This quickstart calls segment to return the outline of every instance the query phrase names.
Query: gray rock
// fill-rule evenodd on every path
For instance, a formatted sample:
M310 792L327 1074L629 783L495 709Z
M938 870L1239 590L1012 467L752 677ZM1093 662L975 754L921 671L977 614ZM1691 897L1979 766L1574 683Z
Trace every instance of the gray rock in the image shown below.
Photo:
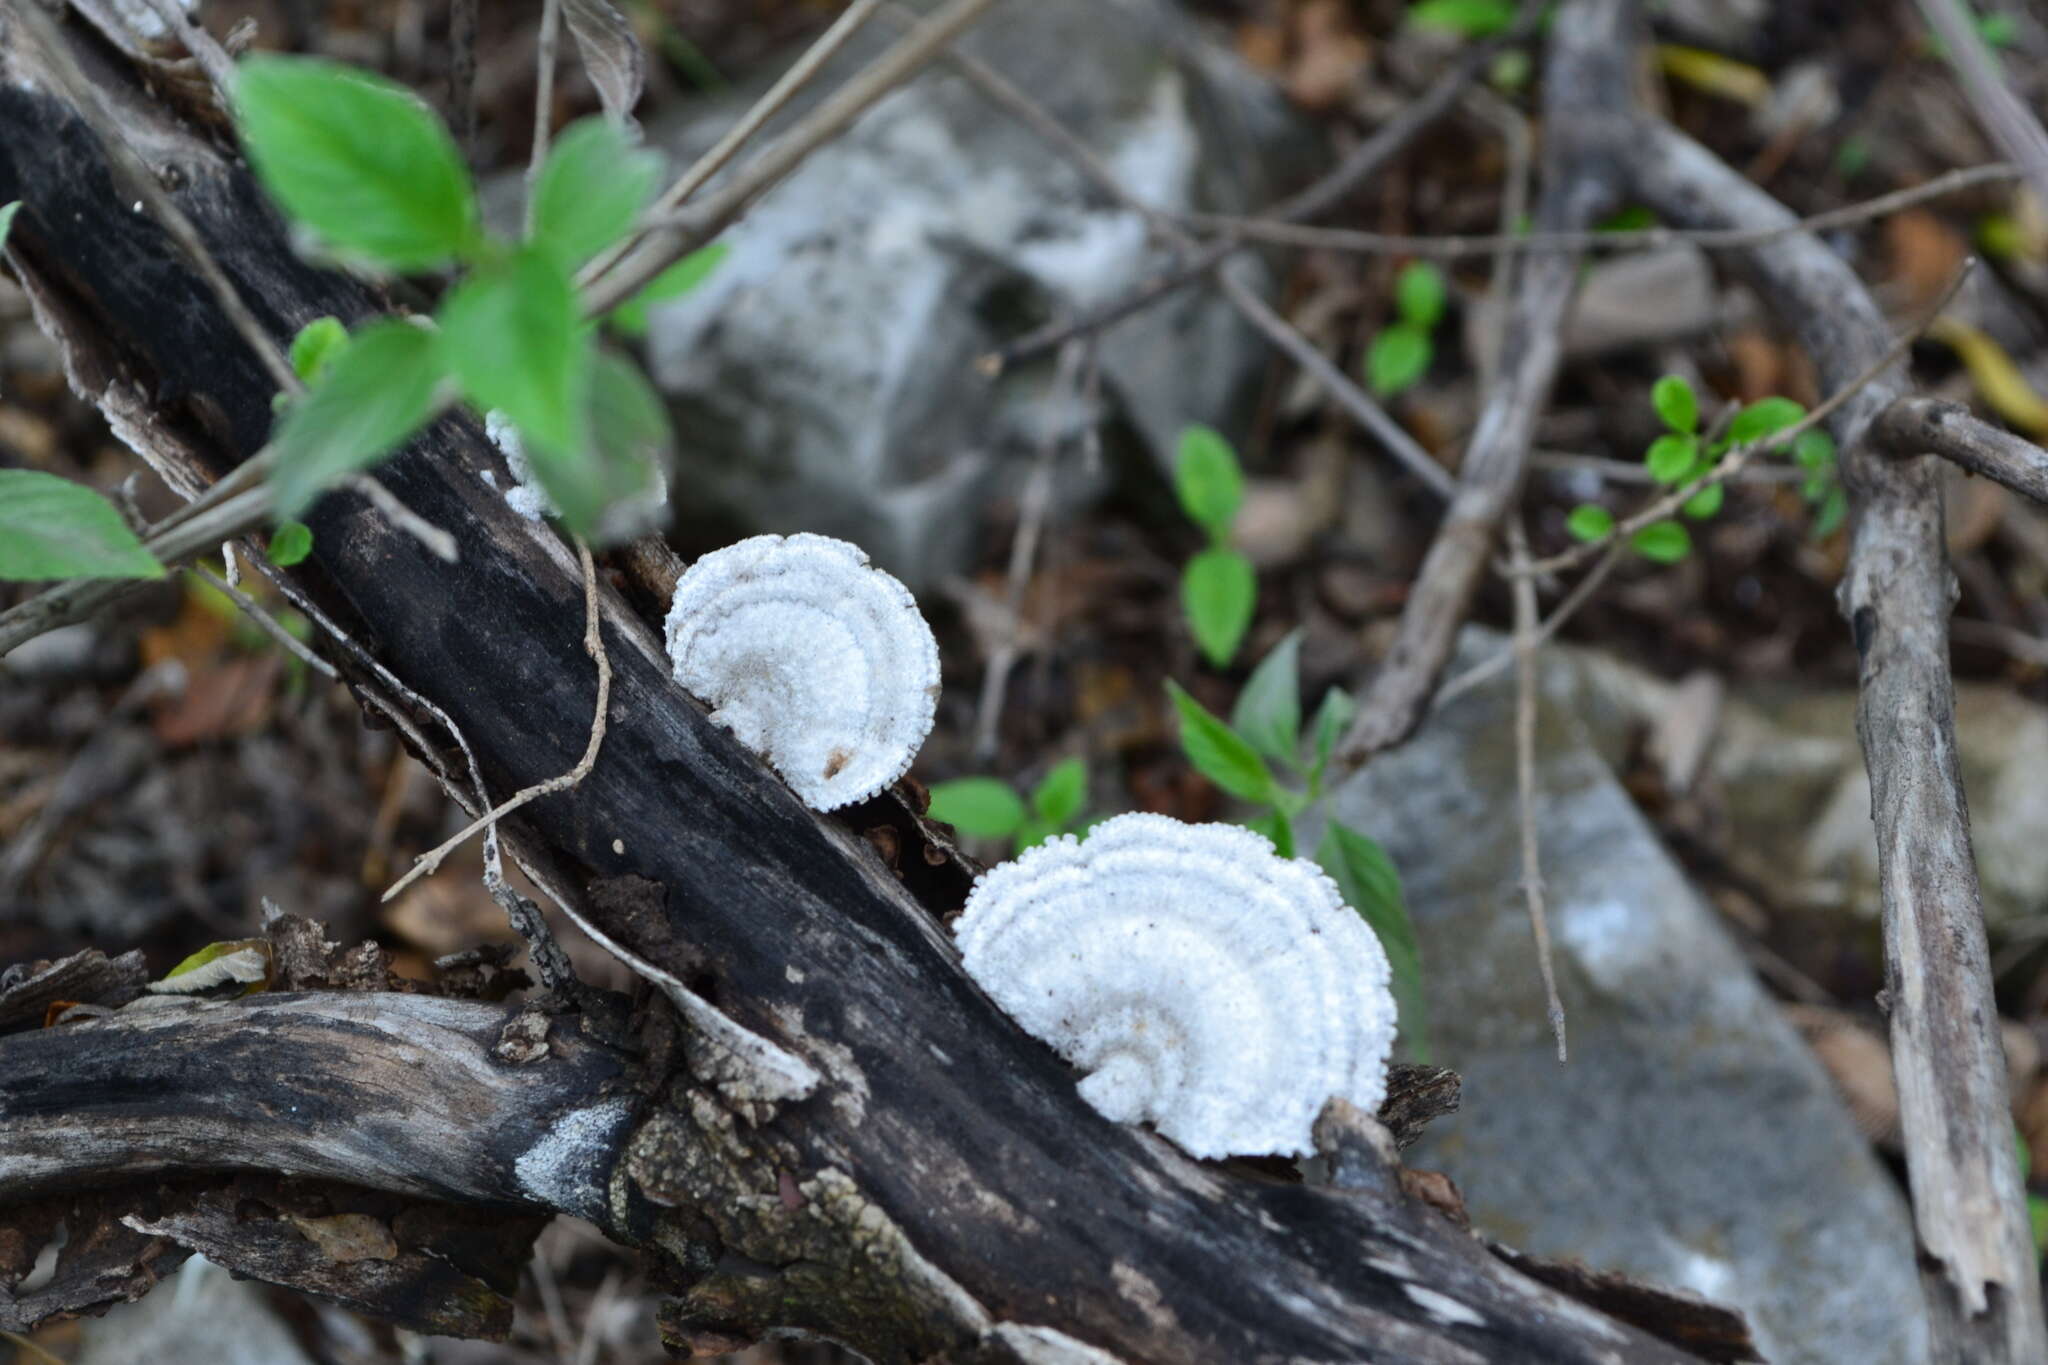
M1761 990L1748 966L1604 763L1572 706L1602 703L1606 686L1553 664L1546 672L1538 740L1539 831L1559 985L1570 1024L1571 1061L1558 1064L1549 1033L1520 883L1511 675L1452 700L1407 747L1381 757L1337 793L1335 815L1382 840L1404 876L1423 954L1436 1061L1464 1075L1464 1107L1429 1130L1409 1161L1448 1172L1461 1186L1477 1229L1520 1248L1681 1287L1743 1309L1772 1362L1921 1362L1927 1351L1910 1226L1900 1194L1856 1131L1821 1068ZM1470 663L1502 642L1473 633L1461 654Z
M1163 263L1136 214L1104 205L1072 167L943 64L889 97L768 195L724 236L731 253L697 292L655 310L648 348L655 378L674 405L683 442L675 501L679 517L702 515L757 531L819 531L857 540L885 567L916 586L967 565L976 553L981 509L1012 482L1049 423L1064 430L1101 416L1043 402L1050 366L1038 364L993 383L976 369L976 358L1045 318L1112 297ZM1275 92L1165 0L1040 0L997 8L963 43L1081 135L1134 193L1162 210L1246 211L1272 195L1275 163L1301 159L1303 135ZM1263 343L1210 289L1188 289L1108 333L1101 350L1104 402L1158 456L1188 421L1231 427L1264 360ZM726 100L649 133L681 165L725 128L746 101ZM828 92L894 34L875 22L810 88ZM1268 284L1262 262L1248 257L1236 265L1253 284ZM1062 491L1083 491L1073 466Z
M80 1365L174 1365L178 1362L206 1361L211 1365L311 1365L311 1359L299 1345L288 1326L270 1309L261 1286L232 1278L230 1273L195 1255L187 1259L172 1279L141 1300L118 1306L82 1325L82 1340L75 1361Z

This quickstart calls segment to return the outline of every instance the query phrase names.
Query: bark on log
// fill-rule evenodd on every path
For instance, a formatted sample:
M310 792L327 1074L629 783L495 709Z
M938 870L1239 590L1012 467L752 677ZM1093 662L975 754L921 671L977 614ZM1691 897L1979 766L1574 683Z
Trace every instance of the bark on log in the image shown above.
M1312 1188L1191 1162L1154 1136L1105 1122L1077 1097L1071 1072L994 1008L964 976L939 919L964 889L956 868L930 866L918 823L888 798L830 819L813 815L674 686L652 630L607 590L605 639L614 667L609 737L588 780L522 810L511 831L570 888L580 916L682 1006L686 1059L619 1146L623 1184L666 1210L649 1234L695 1281L672 1316L679 1334L713 1338L793 1325L847 1341L877 1359L1128 1360L1677 1361L1694 1357L1514 1271L1466 1233L1388 1181L1360 1191ZM472 419L442 420L378 476L413 510L456 536L462 559L447 566L355 493L329 494L310 513L315 556L293 576L407 685L446 712L496 797L569 768L583 747L595 694L574 554L550 531L519 520L481 475L499 462ZM91 135L41 79L23 45L0 41L0 200L23 200L7 253L84 391L177 483L198 483L195 456L217 477L261 445L271 423L270 385L156 225L131 212ZM233 156L157 107L105 51L77 45L125 127L276 339L328 312L353 322L390 306L363 284L306 266ZM247 1019L255 1048L317 1007L313 1001L197 1013L192 1028ZM478 1151L465 1196L504 1195L502 1153ZM0 1042L0 1073L18 1077L29 1050L67 1044L19 1036ZM417 716L421 732L450 743L432 715ZM424 1011L475 1041L441 1006ZM174 1141L148 1160L179 1160Z

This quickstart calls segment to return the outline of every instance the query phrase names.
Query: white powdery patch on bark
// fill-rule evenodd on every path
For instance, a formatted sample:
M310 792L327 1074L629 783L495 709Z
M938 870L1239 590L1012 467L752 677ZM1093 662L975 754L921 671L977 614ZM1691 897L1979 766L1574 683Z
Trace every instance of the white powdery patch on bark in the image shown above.
M1078 1088L1101 1113L1125 1123L1146 1120L1193 1155L1302 1154L1312 1150L1311 1126L1327 1099L1339 1095L1369 1113L1382 1102L1396 1021L1388 960L1375 935L1314 863L1279 857L1267 839L1234 825L1186 825L1161 815L1128 814L1101 823L1084 842L1064 835L980 877L955 928L967 971L1027 1030L1089 1073Z
M712 718L772 765L807 805L822 812L853 804L879 792L906 772L933 723L940 683L937 645L910 592L850 543L818 535L756 536L705 556L681 575L665 626L676 681L712 707Z
M536 1202L589 1218L601 1217L606 1205L605 1177L612 1156L623 1144L623 1129L631 1114L631 1101L621 1096L570 1111L554 1121L545 1133L516 1160L514 1172L519 1184Z
M503 412L495 409L485 414L486 435L504 456L516 483L503 494L512 510L530 522L559 516L559 509L539 482L517 427ZM654 461L646 491L610 507L599 520L594 543L613 543L660 529L668 519L667 472L661 460Z

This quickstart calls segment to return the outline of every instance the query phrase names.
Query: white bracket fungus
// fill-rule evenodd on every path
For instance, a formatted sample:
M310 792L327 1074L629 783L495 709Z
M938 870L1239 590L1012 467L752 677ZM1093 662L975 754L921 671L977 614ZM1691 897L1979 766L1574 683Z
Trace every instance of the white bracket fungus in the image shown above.
M954 929L968 972L1023 1027L1089 1073L1078 1089L1101 1113L1120 1122L1146 1120L1194 1156L1308 1153L1315 1116L1333 1095L1373 1113L1383 1099L1396 1019L1388 960L1374 933L1343 901L1335 884L1311 862L1279 858L1269 840L1235 825L1188 825L1160 815L1128 814L1104 821L1083 841L1064 835L982 875Z
M712 717L776 769L810 808L828 811L865 799L904 775L932 725L940 686L937 644L908 590L851 543L812 534L756 536L702 557L681 576L665 624L676 681L713 707Z

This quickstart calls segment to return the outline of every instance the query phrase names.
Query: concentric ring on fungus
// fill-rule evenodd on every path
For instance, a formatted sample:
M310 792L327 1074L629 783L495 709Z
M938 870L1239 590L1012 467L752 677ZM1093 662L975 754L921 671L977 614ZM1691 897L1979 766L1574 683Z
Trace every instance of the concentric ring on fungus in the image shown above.
M675 680L712 708L712 719L769 762L807 805L822 812L853 804L879 792L905 773L932 725L940 686L937 644L908 590L849 542L812 534L755 536L702 557L680 577L665 624Z
M1313 1120L1334 1095L1373 1113L1382 1101L1396 1021L1388 960L1374 932L1344 902L1334 882L1311 862L1281 858L1267 839L1235 825L1188 825L1163 815L1129 814L1104 821L1084 841L1065 835L979 877L954 930L968 972L1020 1025L1088 1073L1078 1089L1104 1115L1123 1122L1147 1121L1194 1156L1308 1153Z

